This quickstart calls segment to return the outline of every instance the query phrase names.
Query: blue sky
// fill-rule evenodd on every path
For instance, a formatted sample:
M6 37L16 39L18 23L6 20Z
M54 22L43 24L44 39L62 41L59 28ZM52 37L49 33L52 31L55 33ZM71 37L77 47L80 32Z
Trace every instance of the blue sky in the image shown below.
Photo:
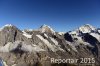
M86 24L90 24L97 27L100 27L100 0L0 0L0 27L1 27L6 24L12 24L16 26L21 29L25 29L29 28L36 29L40 27L41 25L46 24L52 27L54 30L59 31L67 31L72 30L82 25Z

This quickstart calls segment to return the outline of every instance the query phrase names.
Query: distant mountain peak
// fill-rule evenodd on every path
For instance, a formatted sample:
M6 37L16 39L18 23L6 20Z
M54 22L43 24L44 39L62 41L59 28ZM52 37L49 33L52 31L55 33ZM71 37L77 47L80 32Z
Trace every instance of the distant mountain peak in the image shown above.
M45 24L41 26L39 30L42 32L48 32L55 33L55 31L49 26Z
M39 28L51 28L51 27L45 24L44 24Z
M79 27L78 31L79 30L83 33L87 33L91 32L91 31L96 29L96 28L89 24L86 24L84 25L80 27Z
M96 30L96 28L89 24L85 24L80 27L68 33L73 34L79 35L80 32L85 33L89 33Z
M96 28L89 24L85 24L82 26L80 27L88 27L92 29Z

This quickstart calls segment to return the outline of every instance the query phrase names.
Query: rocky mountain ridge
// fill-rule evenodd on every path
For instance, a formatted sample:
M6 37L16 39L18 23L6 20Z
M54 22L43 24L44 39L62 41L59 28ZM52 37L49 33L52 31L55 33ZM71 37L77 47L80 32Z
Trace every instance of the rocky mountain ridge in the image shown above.
M100 65L100 33L100 29L98 28L96 28L88 24L82 26L75 30L68 32L57 32L53 30L50 26L44 25L39 28L40 29L35 30L31 29L32 30L23 30L23 31L14 26L10 24L3 26L0 30L0 57L4 66L23 66L21 65L28 66L53 66L53 65L50 61L51 58L62 58L60 59L66 58L73 59L78 58L76 59L83 58L94 58L96 62L93 64L91 65L97 66L95 65ZM81 64L79 63L78 63L76 64ZM67 64L65 65L67 66ZM74 65L76 65L75 63ZM64 66L63 64L62 66Z

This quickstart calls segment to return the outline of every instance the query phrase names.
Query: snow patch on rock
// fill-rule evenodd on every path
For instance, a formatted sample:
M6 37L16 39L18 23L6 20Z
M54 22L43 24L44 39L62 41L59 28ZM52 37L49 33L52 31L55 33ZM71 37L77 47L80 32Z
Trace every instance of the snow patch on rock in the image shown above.
M42 40L47 46L51 51L55 52L59 50L64 51L64 50L59 47L59 46L51 44L47 39L45 39L40 35L35 35ZM57 42L56 41L52 39L56 44Z
M51 41L56 45L58 45L58 41L51 37L50 36Z
M48 40L44 39L41 35L35 35L42 40L48 47L50 49L55 52L55 46L51 45L51 44Z
M100 29L96 30L99 32L97 33L100 33Z
M66 33L64 32L58 32L59 35L64 35Z
M90 33L90 35L91 35L97 39L99 42L100 40L100 35L95 33Z
M74 43L73 43L66 41L66 43L70 46L73 51L78 52L75 46L77 45ZM69 49L68 48L68 50L69 50Z
M48 37L48 35L44 33L44 35L47 39Z
M32 35L29 34L24 31L22 31L24 36L28 38L32 38Z

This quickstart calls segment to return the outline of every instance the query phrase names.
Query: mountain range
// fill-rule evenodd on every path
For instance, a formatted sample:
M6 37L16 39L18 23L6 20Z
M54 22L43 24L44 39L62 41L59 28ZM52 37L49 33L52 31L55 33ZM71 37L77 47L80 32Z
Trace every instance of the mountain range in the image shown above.
M39 29L33 30L35 29L29 29L21 30L16 27L16 26L9 24L6 25L0 28L0 58L2 62L3 66L84 66L88 64L89 65L92 66L100 65L100 28L96 28L90 25L91 24L86 24L78 28L73 30L74 31L64 32L57 32L51 28L51 27L47 25L42 25ZM51 63L51 58L64 59L78 59L80 60L76 63L70 64L71 63L63 64L57 64ZM89 62L89 60L83 63L80 63L82 59L80 58L84 58L85 61L88 57L88 59L92 59L91 62L94 58L95 62L96 63L87 63Z

